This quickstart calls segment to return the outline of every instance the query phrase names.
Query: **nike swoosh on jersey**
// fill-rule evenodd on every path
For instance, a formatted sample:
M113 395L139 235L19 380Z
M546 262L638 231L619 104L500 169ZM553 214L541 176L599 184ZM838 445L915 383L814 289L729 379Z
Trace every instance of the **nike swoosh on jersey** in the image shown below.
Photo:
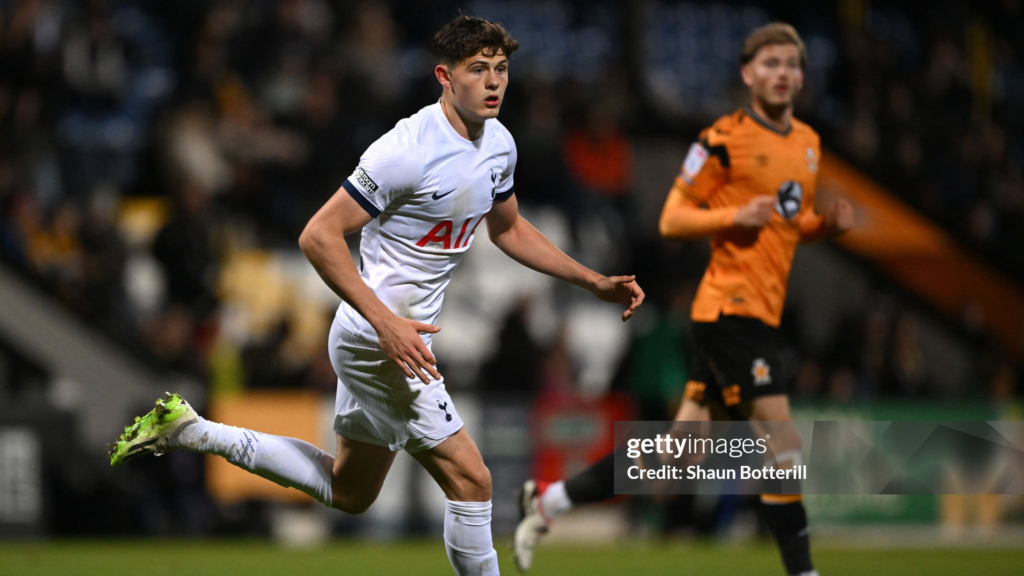
M454 192L457 189L452 189L442 194L439 194L439 191L434 193L431 197L435 200L438 200Z

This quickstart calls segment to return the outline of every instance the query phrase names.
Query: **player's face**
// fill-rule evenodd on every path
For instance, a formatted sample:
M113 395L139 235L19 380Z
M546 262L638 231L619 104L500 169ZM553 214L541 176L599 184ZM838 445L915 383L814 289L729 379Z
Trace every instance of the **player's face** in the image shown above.
M784 45L768 45L759 49L753 60L743 67L741 72L745 83L750 89L753 97L763 104L773 107L787 107L792 105L803 84L803 74L799 49L796 45L786 44Z
M500 49L491 56L485 56L482 51L452 67L450 71L450 84L452 92L452 102L464 116L475 117L481 120L497 117L508 82L508 59Z

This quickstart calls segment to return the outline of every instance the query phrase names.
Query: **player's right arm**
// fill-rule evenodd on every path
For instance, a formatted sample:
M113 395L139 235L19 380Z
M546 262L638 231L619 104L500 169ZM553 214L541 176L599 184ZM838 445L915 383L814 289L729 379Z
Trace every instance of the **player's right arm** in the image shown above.
M370 323L376 329L382 350L410 377L416 376L429 385L425 372L436 379L442 378L435 367L436 360L419 336L420 332L437 333L438 327L397 316L388 309L363 281L350 254L345 235L359 230L373 219L348 191L339 189L332 197L308 222L299 239L300 248L326 284Z
M662 237L687 240L699 239L733 227L752 228L761 228L767 224L774 209L775 199L768 196L758 196L742 207L730 207L715 209L703 209L696 201L682 193L674 186L670 193L662 212L659 227Z
M392 132L374 143L364 154L356 171L307 224L299 239L300 248L326 284L370 323L376 332L382 350L410 377L417 377L426 384L430 383L427 374L438 380L442 377L435 368L436 360L421 338L420 333L437 333L441 328L395 315L372 291L362 279L348 249L345 236L360 229L381 213L393 199L413 188L421 176L421 165L415 161L415 156L402 146L398 135Z
M746 205L707 209L702 207L707 201L727 180L729 164L728 154L724 143L710 144L711 130L706 130L698 143L692 145L665 203L659 222L659 230L662 237L688 240L692 240L715 234L733 227L754 228L764 227L771 217L775 201L772 197L756 197Z

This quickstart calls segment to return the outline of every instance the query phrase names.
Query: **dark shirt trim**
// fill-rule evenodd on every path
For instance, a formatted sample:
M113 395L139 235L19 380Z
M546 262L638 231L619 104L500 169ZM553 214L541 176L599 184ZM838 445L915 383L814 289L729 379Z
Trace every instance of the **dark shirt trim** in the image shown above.
M710 156L715 156L719 158L721 166L725 168L730 168L730 160L728 152L725 145L721 144L713 146L710 145L706 137L701 140L701 144L707 151Z
M346 179L341 186L361 205L373 218L377 218L380 215L381 211L368 200L356 186Z
M514 188L510 188L510 189L502 193L496 193L494 199L495 202L504 202L510 199L514 193Z
M763 127L773 132L782 136L787 136L792 130L792 123L784 130L780 130L775 126L755 113L751 107L748 106L743 109L749 117Z

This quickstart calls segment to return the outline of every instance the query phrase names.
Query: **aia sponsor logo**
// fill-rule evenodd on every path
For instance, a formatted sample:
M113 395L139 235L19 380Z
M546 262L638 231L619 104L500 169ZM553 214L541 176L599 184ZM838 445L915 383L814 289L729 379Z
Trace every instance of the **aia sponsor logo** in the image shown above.
M473 218L469 218L462 223L458 233L453 242L452 236L454 229L454 222L450 220L443 220L436 225L415 244L419 247L424 247L432 243L437 243L442 245L444 250L459 249L467 246L477 227L484 218L482 215L470 230L469 226Z

